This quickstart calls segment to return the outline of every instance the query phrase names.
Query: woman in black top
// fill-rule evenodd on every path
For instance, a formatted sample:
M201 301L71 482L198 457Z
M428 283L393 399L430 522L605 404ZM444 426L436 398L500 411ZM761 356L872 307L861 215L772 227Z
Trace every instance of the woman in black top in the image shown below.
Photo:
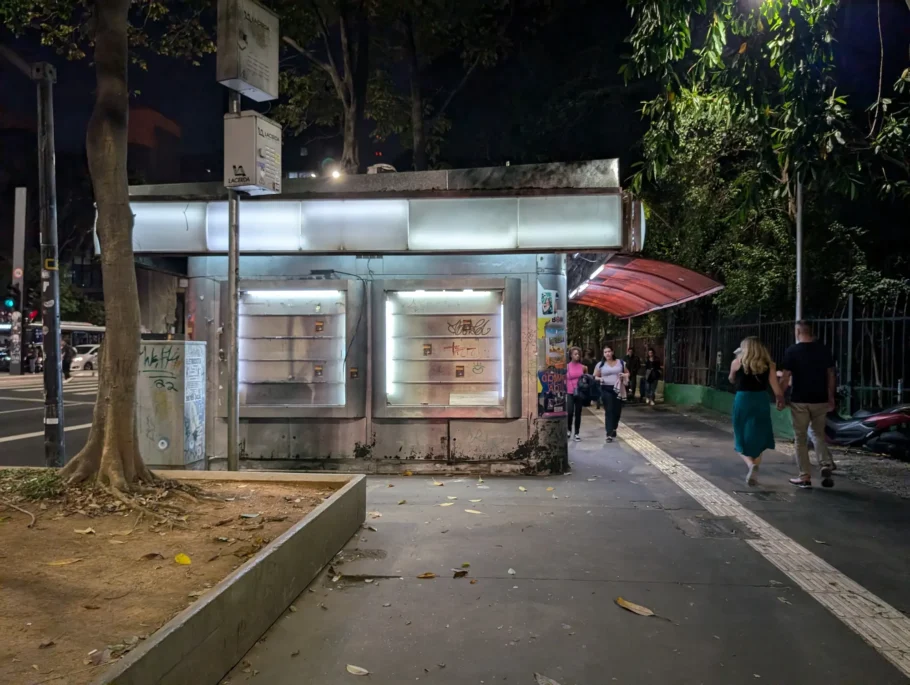
M658 384L661 377L661 361L657 358L653 348L648 348L647 357L644 364L644 371L641 382L641 396L647 404L655 406L655 396Z
M746 481L751 487L757 484L756 476L763 452L775 447L770 411L768 392L769 386L774 392L776 398L783 398L776 376L776 369L768 351L756 337L748 337L742 341L740 351L731 364L729 378L736 388L733 411L733 425L736 451L740 454L748 469Z

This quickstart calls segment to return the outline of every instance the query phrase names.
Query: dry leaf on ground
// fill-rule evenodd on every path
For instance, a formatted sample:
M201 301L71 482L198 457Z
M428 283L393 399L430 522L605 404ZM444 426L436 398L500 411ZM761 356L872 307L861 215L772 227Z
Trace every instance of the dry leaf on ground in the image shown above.
M548 677L538 673L535 673L534 675L537 685L560 685L558 682Z
M446 503L442 503L438 506L444 507L448 507L453 505L455 503L451 502L444 502Z
M470 509L465 509L464 511L467 513L471 514L482 515L482 512L476 510Z
M462 578L466 576L468 572L467 570L461 569L452 569L453 573L453 578Z
M472 499L468 501L472 503L478 503L482 502L482 499Z
M412 471L408 470L403 473L403 476L408 477L412 476L413 475Z
M655 616L654 612L648 608L638 604L628 601L621 597L616 597L615 602L618 606L638 615L648 617Z
M512 568L509 568L508 570L508 574L511 575L516 575L516 571Z
M472 579L470 582L470 584L477 584L477 579Z
M93 528L89 527L84 529L74 529L74 533L85 535L93 535L97 533Z
M434 573L430 572L426 572L417 576L418 579L433 579L437 577L438 576Z
M448 496L447 499L452 500L457 500L457 496Z
M398 505L402 505L407 504L407 500L403 499L398 501Z
M183 553L179 553L174 557L174 561L178 564L183 565L191 565L191 558L187 555Z
M547 490L545 491L551 492L555 490L555 488L553 487L549 487L545 489Z
M164 559L163 555L157 552L150 552L145 554L140 557L140 560L151 560Z
M444 483L434 480L432 483L433 486L444 486Z
M461 566L463 568L470 568L470 563L466 562L464 563L462 563Z
M346 667L347 672L353 675L358 676L367 676L371 673L367 670L358 666L348 664Z
M69 565L80 562L84 559L80 558L69 558L50 562L46 565L53 566L62 566Z
M519 489L522 492L527 492L527 489L523 486L519 486L518 490Z

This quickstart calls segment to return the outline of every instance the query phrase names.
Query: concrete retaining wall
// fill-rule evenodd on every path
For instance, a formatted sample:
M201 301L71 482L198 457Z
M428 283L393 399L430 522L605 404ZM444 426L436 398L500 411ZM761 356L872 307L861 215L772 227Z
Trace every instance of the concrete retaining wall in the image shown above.
M366 510L366 479L362 476L235 472L229 473L166 471L157 473L165 478L218 481L224 480L344 484L329 499L258 553L253 559L231 574L195 603L175 617L132 652L94 681L91 685L216 685L268 629L362 525Z
M666 384L664 388L664 401L668 403L683 406L701 406L732 417L734 394L699 385L679 384ZM771 416L772 424L776 437L793 440L794 436L789 406L780 412L772 407Z

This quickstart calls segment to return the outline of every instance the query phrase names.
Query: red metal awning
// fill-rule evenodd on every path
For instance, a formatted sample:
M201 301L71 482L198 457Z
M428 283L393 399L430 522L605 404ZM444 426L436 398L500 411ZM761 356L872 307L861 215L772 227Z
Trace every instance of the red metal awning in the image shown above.
M570 302L591 306L621 318L637 317L651 312L681 304L722 290L724 286L707 277L685 268L673 264L626 255L617 255L608 261L593 277L572 292Z

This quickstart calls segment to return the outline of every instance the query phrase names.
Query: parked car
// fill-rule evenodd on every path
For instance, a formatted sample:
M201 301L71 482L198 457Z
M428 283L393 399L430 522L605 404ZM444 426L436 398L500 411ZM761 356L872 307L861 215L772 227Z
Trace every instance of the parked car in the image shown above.
M11 358L9 353L7 349L0 349L0 372L5 371L7 372L10 371Z
M98 351L101 345L91 344L81 345L75 347L77 353L72 362L71 367L71 371L82 371L80 370L90 371L98 368Z

